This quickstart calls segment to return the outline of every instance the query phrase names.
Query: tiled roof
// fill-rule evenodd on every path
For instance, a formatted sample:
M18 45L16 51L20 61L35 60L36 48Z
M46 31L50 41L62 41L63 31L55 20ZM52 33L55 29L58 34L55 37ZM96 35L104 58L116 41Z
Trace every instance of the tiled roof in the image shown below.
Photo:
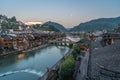
M94 47L95 46L93 45L97 43L92 43L93 46L92 55L91 61L92 59L91 63L92 61L91 65L92 69L91 67L92 71L91 70L92 74L92 77L94 77L99 75L99 70L100 70L98 66L97 67L96 63L101 65L110 70L117 71L119 71L120 73L120 41L116 41L115 44L114 44L104 47L99 48L98 46L98 48ZM104 77L99 80L111 80L108 78L105 79Z

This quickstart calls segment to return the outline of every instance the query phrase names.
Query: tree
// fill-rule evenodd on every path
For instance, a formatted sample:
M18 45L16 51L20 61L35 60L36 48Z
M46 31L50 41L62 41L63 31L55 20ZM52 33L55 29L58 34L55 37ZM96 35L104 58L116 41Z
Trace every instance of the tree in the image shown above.
M16 17L14 15L11 19L10 17L10 21L12 22L16 22Z
M72 53L74 59L76 59L76 58L78 55L78 53L74 50Z
M61 77L62 80L72 80L72 78L74 71L75 65L75 61L72 55L71 55L62 63L61 63L60 67L59 72L58 72L60 77Z
M73 50L72 54L74 58L75 60L76 58L80 53L80 49L79 46L77 46L74 48L74 52Z
M80 36L80 40L83 40L85 37L84 36Z
M76 46L74 50L79 54L80 53L80 49L78 45L77 48Z
M68 47L71 48L73 47L73 44L71 42Z
M8 23L6 21L2 21L1 25L1 29L7 29L8 27Z

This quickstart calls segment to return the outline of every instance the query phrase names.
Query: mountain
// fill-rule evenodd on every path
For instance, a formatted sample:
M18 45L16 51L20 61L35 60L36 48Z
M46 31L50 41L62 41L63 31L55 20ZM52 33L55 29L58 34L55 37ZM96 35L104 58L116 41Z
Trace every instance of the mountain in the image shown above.
M47 22L45 22L45 23L41 25L42 26L37 29L41 30L50 31L62 32L66 32L68 30L64 28L64 26L58 23L49 21Z
M38 21L35 25L35 23L36 22L32 22L32 24L34 23L34 25L29 25L32 26L33 26L34 29L42 30L47 31L51 31L62 32L66 32L70 31L71 32L82 31L89 32L99 30L112 30L118 27L118 24L120 24L120 17L115 17L117 18L101 18L92 20L84 23L80 23L80 24L70 29L68 28L69 29L64 29L66 28L62 25L58 23L49 21L44 23L45 24L38 24ZM17 21L15 16L14 16L10 18L8 18L8 17L4 15L0 15L0 29L18 29L21 25L24 29L25 25L25 24L19 21Z
M0 15L0 29L18 29L19 27L20 24L21 26L21 22L17 21L15 17L16 16L14 16L10 18L8 18L8 17L4 15Z
M82 31L86 31L86 32L98 30L111 30L117 28L119 23L120 23L120 17L115 17L117 18L102 18L93 20L83 23L79 24L79 25L74 27L70 30L71 32Z

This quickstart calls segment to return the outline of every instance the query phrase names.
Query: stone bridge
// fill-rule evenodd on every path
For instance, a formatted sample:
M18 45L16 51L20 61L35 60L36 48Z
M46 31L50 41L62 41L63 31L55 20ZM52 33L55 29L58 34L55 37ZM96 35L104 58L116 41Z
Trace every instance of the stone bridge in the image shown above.
M72 44L76 43L70 39L69 39L65 37L64 38L60 38L56 40L51 41L50 43L53 44L64 45L68 45L72 43Z

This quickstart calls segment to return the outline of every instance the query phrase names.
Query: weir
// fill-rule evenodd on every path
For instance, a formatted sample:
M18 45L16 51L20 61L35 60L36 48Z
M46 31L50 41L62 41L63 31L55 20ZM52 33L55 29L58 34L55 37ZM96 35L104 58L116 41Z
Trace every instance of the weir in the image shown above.
M14 75L14 79L17 80L22 80L20 79L27 80L37 80L37 79L45 74L47 70L46 68L50 68L51 67L63 57L69 50L69 48L65 46L62 46L62 50L59 46L55 47L57 46L53 46L51 45L39 50L33 51L26 53L22 53L25 55L23 56L18 57L20 56L18 55L9 55L4 58L1 58L0 63L0 80L9 80L8 77L11 78L13 78ZM20 75L20 76L17 75L21 74Z
M9 71L5 73L1 74L0 73L0 77L6 76L17 73L22 72L30 73L40 76L42 76L44 73L36 71L37 70L26 69L24 70L13 71Z

